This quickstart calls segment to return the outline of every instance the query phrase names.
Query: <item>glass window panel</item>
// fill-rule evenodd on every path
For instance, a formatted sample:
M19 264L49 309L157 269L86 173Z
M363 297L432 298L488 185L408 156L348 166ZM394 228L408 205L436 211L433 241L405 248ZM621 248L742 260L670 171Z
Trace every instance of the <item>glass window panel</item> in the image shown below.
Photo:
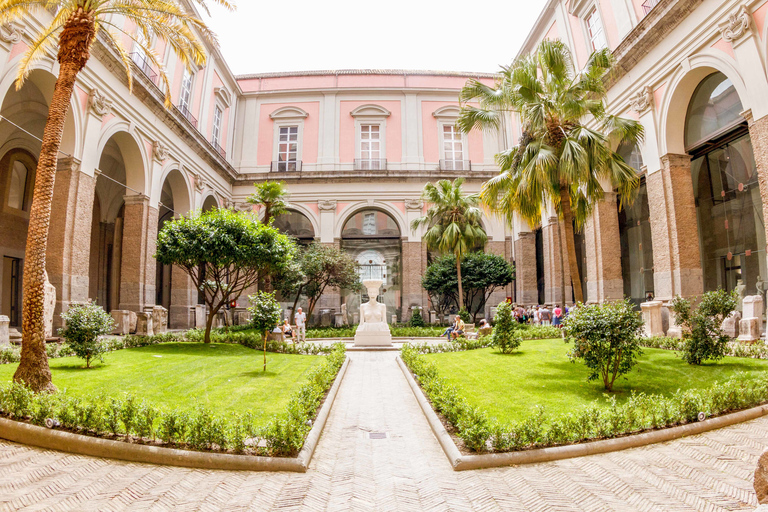
M24 204L26 193L26 186L28 170L22 162L14 160L11 169L11 180L8 203L9 207L21 210L24 209Z
M717 72L705 78L695 91L688 108L686 123L685 144L689 147L708 139L713 135L744 119L739 114L744 110L737 92L731 81L724 74Z

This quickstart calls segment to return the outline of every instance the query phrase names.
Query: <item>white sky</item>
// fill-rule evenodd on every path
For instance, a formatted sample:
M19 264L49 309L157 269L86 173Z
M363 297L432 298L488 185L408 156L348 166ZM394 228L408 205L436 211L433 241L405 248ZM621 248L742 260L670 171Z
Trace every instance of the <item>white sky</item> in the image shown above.
M234 14L213 5L210 25L218 35L223 53L234 74L271 72L362 68L385 69L420 69L458 71L495 72L500 64L510 64L543 8L546 0L480 0L476 4L462 0L381 0L377 1L329 0L236 0L238 8Z

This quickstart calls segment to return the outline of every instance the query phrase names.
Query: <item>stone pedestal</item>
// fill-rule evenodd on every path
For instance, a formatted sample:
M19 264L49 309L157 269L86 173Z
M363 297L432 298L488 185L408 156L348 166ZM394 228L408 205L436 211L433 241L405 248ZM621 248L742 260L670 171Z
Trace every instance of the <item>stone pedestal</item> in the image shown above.
M430 313L430 323L433 324L439 324L439 318L437 312L433 310L431 310Z
M6 345L10 344L9 328L10 320L8 316L0 316L0 345Z
M683 336L683 330L681 326L677 325L676 320L676 315L672 307L670 301L664 304L663 310L666 311L667 317L667 323L666 336L681 339Z
M741 312L737 311L733 311L723 322L721 328L725 334L732 338L737 338L739 335L739 324L742 318Z
M760 339L761 334L763 310L763 301L762 296L758 295L744 297L743 304L742 319L739 324L739 341L752 342Z
M9 340L11 344L17 345L21 345L22 341L22 333L15 328L9 328Z
M45 337L50 339L53 335L53 326L54 314L56 306L56 288L52 285L48 279L47 272L45 274L44 312Z
M341 313L335 313L334 318L334 326L338 328L338 327L342 327L344 324L344 319L343 321L344 315Z
M126 310L114 310L110 312L115 325L115 327L112 334L121 335L125 335L131 333L131 321L130 312Z
M206 305L195 305L195 327L199 329L204 329L206 326L207 315L206 312Z
M136 333L137 329L137 324L138 320L137 313L133 311L129 311L129 319L130 325L129 332L132 333Z
M224 311L220 311L215 314L215 315L212 326L214 328L220 328L225 326L226 319L226 315Z
M168 322L168 311L164 307L156 305L150 309L153 317L153 326L155 334L163 333L167 332Z
M641 304L642 315L645 326L645 335L649 337L664 336L662 321L661 310L663 303L662 301L649 301Z
M142 313L136 313L137 319L137 323L136 334L143 336L150 336L154 335L153 324L153 317L151 313L140 312Z
M251 312L246 309L248 308L235 308L233 311L233 321L234 325L246 325L250 323L252 318Z

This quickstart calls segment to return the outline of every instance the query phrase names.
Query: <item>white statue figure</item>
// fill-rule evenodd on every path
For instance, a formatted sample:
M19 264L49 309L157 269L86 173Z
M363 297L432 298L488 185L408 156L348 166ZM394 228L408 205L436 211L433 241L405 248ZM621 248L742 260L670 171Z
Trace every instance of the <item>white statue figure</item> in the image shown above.
M746 286L743 282L742 279L738 279L735 289L737 294L737 304L736 311L743 311L743 302L745 295L746 290Z
M387 311L385 305L377 302L376 298L378 294L379 289L383 282L382 280L366 280L362 282L368 291L369 301L360 306L360 322L355 335L355 346L392 346L391 333L386 320Z

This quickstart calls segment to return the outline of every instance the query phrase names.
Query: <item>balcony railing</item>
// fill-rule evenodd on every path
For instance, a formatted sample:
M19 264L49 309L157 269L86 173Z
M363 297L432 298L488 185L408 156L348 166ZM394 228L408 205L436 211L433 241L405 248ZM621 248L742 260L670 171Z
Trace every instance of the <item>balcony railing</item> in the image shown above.
M158 74L155 72L146 55L140 52L134 52L130 54L131 59L136 66L142 71L145 76L157 86L157 82Z
M213 141L211 143L212 145L221 156L226 159L226 152L217 142Z
M661 0L646 0L642 5L645 15L648 15L651 11L660 1Z
M354 159L354 170L387 170L387 159Z
M183 105L177 105L176 107L179 112L192 124L196 130L198 125L198 120L192 115L187 106Z
M442 171L471 171L471 162L468 160L439 160L439 169Z
M295 160L293 161L271 161L271 172L300 172L302 167L302 161Z

